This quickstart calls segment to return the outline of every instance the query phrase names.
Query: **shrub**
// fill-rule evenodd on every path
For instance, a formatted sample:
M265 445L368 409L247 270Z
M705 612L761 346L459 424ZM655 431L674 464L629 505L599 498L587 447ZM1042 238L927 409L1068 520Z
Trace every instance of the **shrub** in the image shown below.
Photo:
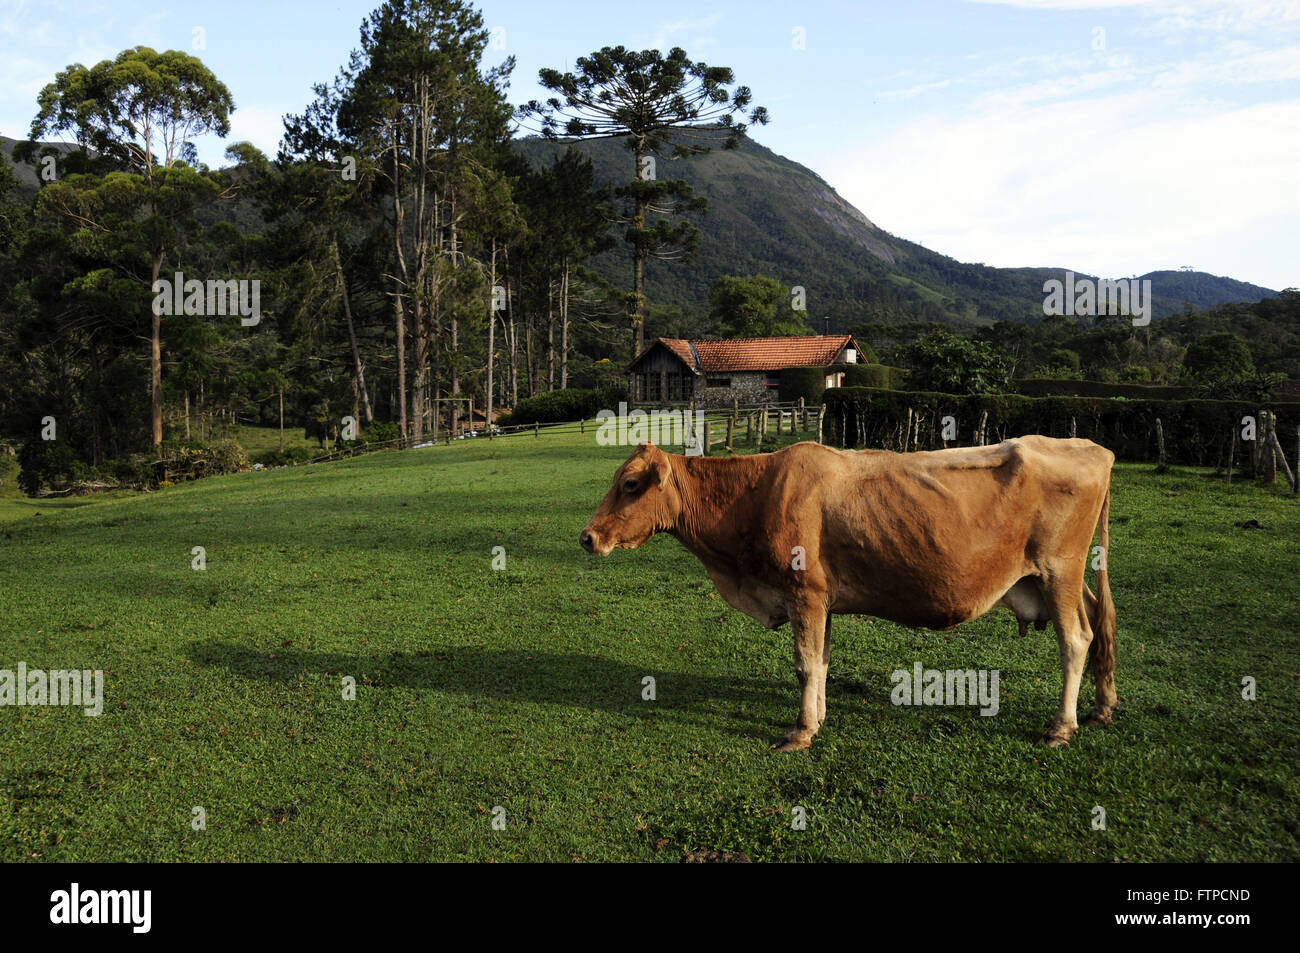
M265 467L273 467L291 465L310 461L314 455L311 448L299 445L287 447L284 451L275 450L265 451L253 458L253 462L258 463Z
M591 418L601 409L616 409L619 403L628 399L626 386L608 386L588 390L571 388L547 392L520 400L511 413L500 418L498 424L504 426L538 423L557 423Z
M65 443L32 438L23 445L18 454L20 470L17 481L24 493L32 497L38 496L45 487L61 482L84 478L85 465L77 457L73 450Z
M373 421L360 435L360 441L367 444L387 442L397 440L400 435L400 429L396 423L385 421Z
M240 472L250 468L248 453L235 439L223 439L207 444L197 441L164 441L161 446L156 476L160 481L165 474L174 479L193 479L225 473Z

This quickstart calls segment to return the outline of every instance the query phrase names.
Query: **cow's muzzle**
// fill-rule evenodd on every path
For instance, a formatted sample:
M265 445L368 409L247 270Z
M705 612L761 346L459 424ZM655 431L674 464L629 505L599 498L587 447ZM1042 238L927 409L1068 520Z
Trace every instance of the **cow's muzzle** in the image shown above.
M594 553L596 543L594 535L588 529L584 529L579 536L580 545L589 553Z

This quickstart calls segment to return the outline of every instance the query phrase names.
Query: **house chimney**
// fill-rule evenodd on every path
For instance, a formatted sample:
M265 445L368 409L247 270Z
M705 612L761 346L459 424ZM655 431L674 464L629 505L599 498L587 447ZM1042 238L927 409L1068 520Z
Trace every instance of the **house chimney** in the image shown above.
M830 317L825 315L824 320L824 335L830 335Z

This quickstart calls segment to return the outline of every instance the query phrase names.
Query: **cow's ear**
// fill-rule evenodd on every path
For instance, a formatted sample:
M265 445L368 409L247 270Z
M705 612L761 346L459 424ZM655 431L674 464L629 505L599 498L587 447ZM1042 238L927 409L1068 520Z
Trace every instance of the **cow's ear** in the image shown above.
M660 457L654 460L647 469L653 474L653 479L657 487L661 489L664 487L671 472L670 463L665 457Z

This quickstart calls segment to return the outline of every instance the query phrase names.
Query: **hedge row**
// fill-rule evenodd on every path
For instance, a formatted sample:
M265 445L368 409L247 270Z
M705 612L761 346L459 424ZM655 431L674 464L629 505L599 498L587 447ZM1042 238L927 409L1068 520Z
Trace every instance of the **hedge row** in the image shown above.
M1125 383L1110 383L1082 380L1034 379L1017 379L1013 385L1018 393L1031 397L1070 396L1108 398L1121 397L1126 399L1149 400L1188 400L1196 397L1197 388L1190 386L1162 386Z
M1075 435L1104 445L1125 461L1153 461L1157 459L1156 420L1161 420L1168 463L1219 467L1225 463L1234 430L1238 434L1238 451L1246 455L1252 446L1241 440L1244 416L1258 419L1261 409L1276 412L1280 439L1289 456L1295 452L1297 428L1300 424L1300 403L1272 401L1257 405L1244 401L1190 400L1117 400L1083 397L1028 397L1021 395L968 396L862 388L828 389L823 398L826 411L825 441L846 447L881 447L900 450L909 410L921 417L919 449L935 449L943 446L943 417L953 416L958 434L948 445L972 445L982 412L989 412L984 436L987 444L1028 434L1069 437L1073 420Z
M844 373L844 387L857 387L893 388L901 383L907 372L903 369L880 364L837 364L823 367L798 367L782 369L780 373L779 398L781 402L797 402L801 397L807 405L820 403L825 389L825 378L831 374Z
M556 423L592 418L602 409L617 410L619 402L629 399L626 386L607 386L588 390L569 388L544 393L520 400L512 412L497 421L497 425L504 426L538 423Z

